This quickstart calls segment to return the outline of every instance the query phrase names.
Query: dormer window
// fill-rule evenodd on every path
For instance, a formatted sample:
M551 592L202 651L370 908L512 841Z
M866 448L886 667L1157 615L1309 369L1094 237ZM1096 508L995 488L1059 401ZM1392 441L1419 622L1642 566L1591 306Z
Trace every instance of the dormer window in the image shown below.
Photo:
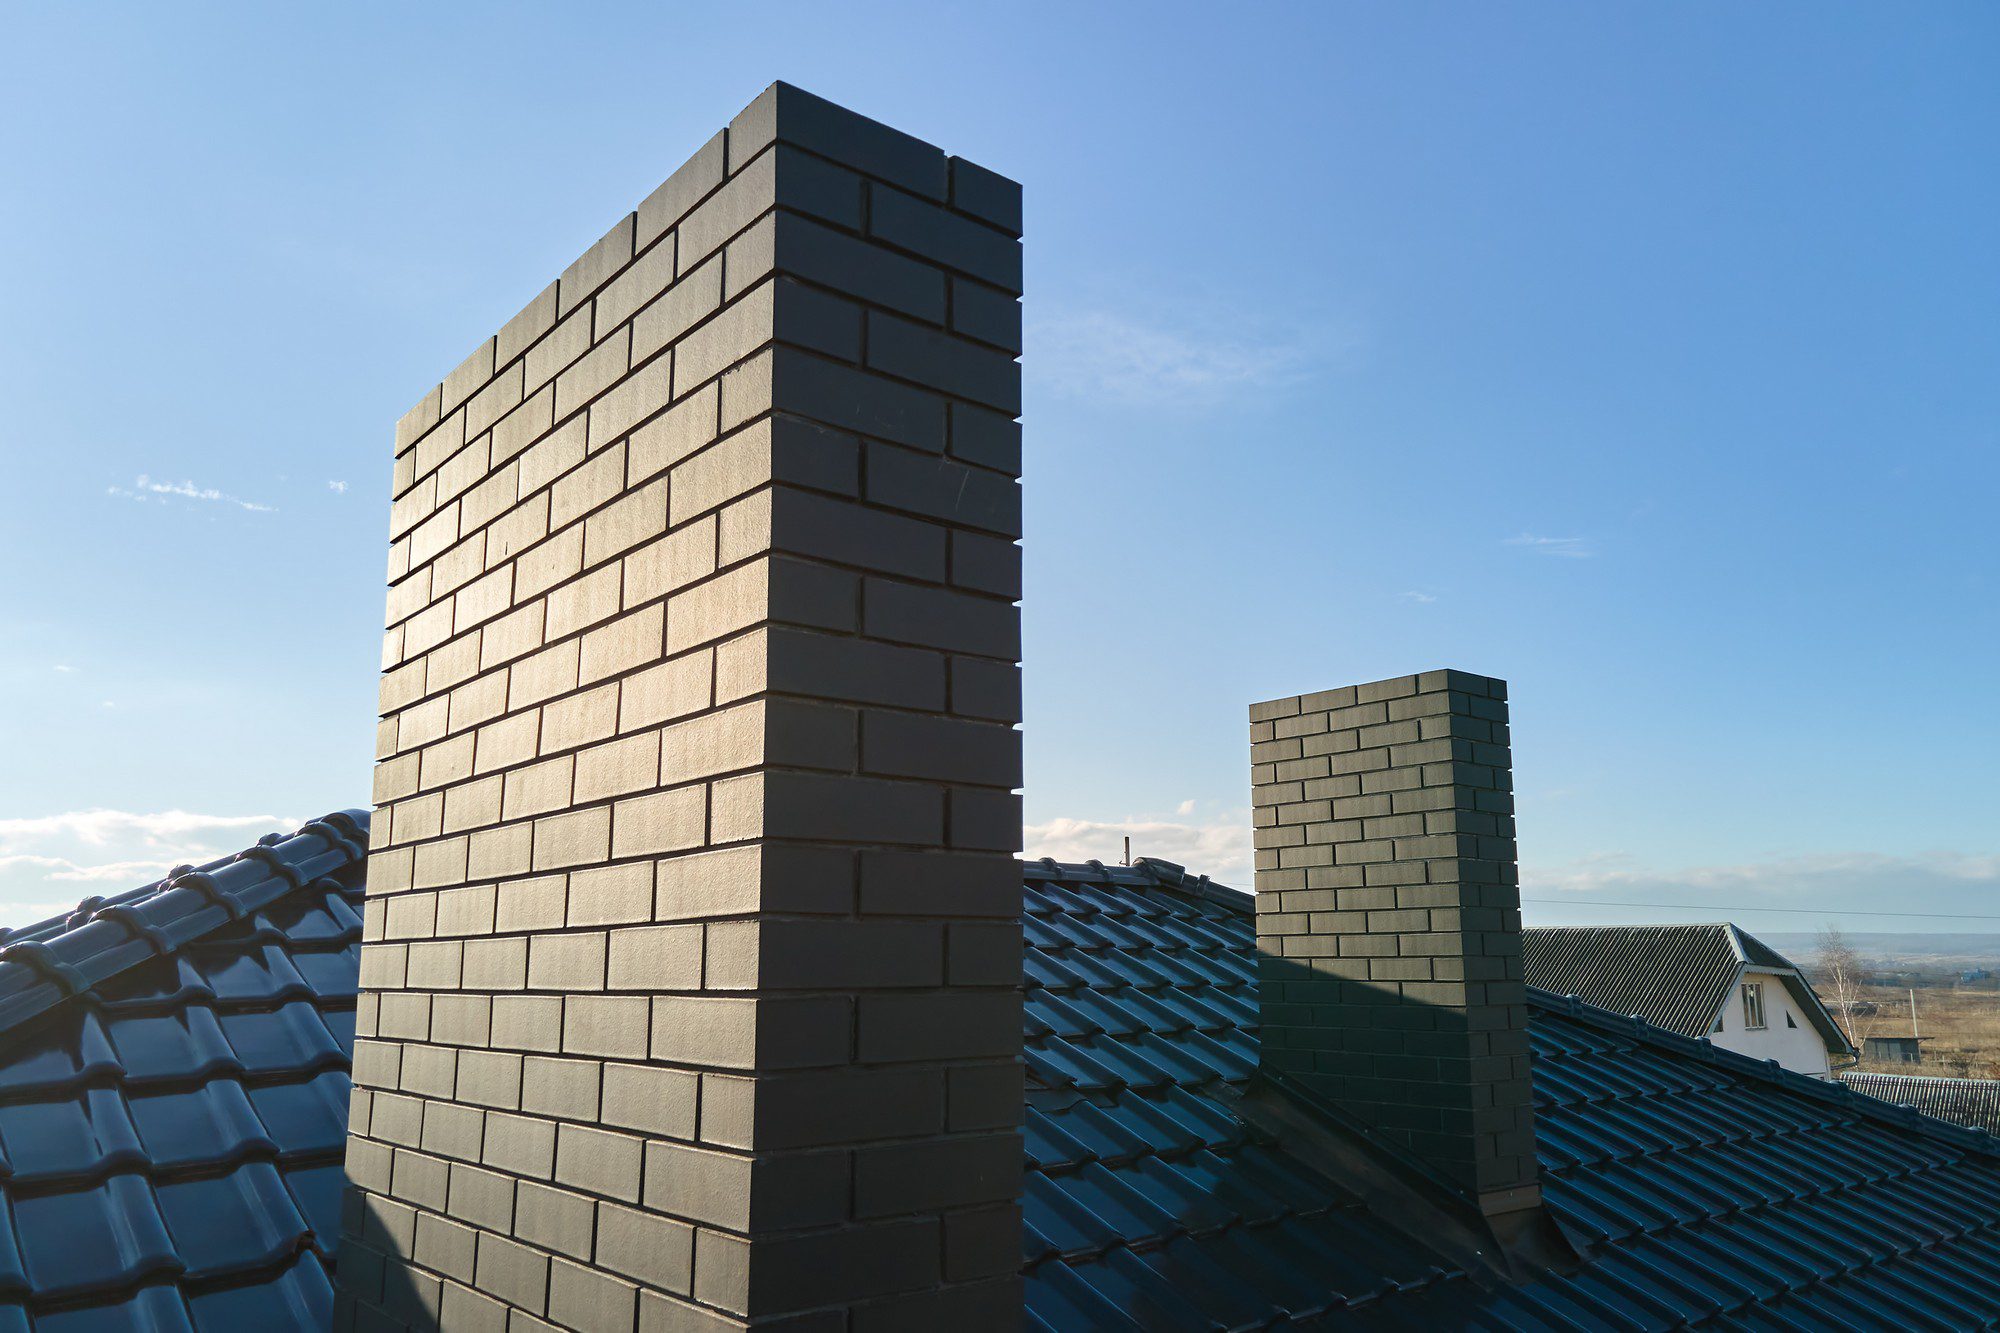
M1741 987L1745 1027L1752 1030L1760 1030L1766 1028L1763 991L1763 984L1759 982L1744 982Z

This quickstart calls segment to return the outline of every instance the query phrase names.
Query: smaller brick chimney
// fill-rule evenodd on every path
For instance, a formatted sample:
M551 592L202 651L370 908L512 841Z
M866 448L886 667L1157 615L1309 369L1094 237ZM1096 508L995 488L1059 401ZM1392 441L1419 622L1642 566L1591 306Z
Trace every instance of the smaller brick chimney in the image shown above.
M1505 682L1458 671L1438 671L1255 704L1250 708L1263 1061L1268 1071L1336 1105L1432 1168L1494 1221L1539 1209L1530 1083Z

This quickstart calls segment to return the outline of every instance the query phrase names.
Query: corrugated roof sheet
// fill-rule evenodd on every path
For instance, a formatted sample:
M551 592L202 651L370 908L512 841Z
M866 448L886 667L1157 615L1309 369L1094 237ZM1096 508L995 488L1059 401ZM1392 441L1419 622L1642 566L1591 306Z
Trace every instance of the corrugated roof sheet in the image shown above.
M1841 1074L1841 1080L1856 1091L1898 1105L1911 1106L1926 1114L1956 1124L2000 1134L2000 1080L1905 1075L1856 1071Z
M352 811L113 900L88 900L70 915L4 935L0 962L0 1330L273 1329L324 1327L333 1305L329 1272L338 1233L358 962L367 815Z
M1796 966L1782 954L1730 922L1688 924L1529 928L1523 932L1523 969L1528 983L1559 995L1576 995L1587 1003L1624 1015L1637 1015L1662 1028L1691 1037L1708 1033L1746 965L1779 973L1788 993L1834 1053L1849 1050L1846 1038Z
M1742 963L1727 923L1700 924L1530 928L1523 933L1523 969L1529 983L1560 995L1576 995L1584 1001L1619 1014L1640 1016L1655 1025L1690 1037L1707 1034L1735 982Z
M1579 1272L1496 1291L1392 1229L1347 1190L1236 1114L1257 1058L1254 937L1249 898L1162 867L1040 864L1024 866L1027 1098L1024 1266L1030 1327L1045 1330L1264 1329L1287 1325L1413 1329L1960 1328L1986 1326L2000 1307L2000 1158L1991 1139L1545 992L1530 992L1534 1072L1545 1198L1587 1260ZM263 851L9 937L45 949L0 956L0 994L21 1002L0 1030L0 1330L316 1328L328 1319L359 938L361 822L333 816ZM162 946L112 970L109 923ZM38 986L76 979L53 963L95 978L66 1000L33 1008ZM202 933L172 934L190 892L218 914Z

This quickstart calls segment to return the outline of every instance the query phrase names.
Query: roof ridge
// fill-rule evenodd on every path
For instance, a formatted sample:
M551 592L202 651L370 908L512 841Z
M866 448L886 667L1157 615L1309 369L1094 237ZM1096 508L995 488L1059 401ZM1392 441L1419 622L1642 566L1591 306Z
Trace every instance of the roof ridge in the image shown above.
M1552 1011L1590 1026L1660 1048L1844 1108L1873 1121L1915 1132L1965 1151L2000 1160L2000 1139L1980 1129L1956 1125L1907 1106L1899 1106L1860 1092L1838 1080L1822 1080L1782 1067L1775 1059L1759 1060L1714 1044L1707 1036L1689 1037L1654 1024L1640 1017L1620 1015L1571 995L1565 996L1531 985L1526 987L1529 1006Z
M365 859L370 818L366 811L346 809L309 822L289 837L273 834L241 852L197 869L181 865L164 880L111 898L86 898L74 912L6 935L0 947L0 1033L7 1032L118 975L155 958L172 956L188 945L312 883L329 879Z

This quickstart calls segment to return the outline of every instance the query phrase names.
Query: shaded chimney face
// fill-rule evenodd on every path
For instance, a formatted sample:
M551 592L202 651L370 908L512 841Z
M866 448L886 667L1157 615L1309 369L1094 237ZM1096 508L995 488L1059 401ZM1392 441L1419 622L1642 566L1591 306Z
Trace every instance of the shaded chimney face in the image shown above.
M1019 663L1019 188L992 173L782 84L767 91L414 408L397 429L388 621L340 1280L342 1325L372 1328L1018 1327L1022 1096Z
M1456 671L1439 671L1256 704L1250 707L1263 1062L1330 1101L1431 1165L1493 1216L1533 1207L1537 1199L1505 682Z

